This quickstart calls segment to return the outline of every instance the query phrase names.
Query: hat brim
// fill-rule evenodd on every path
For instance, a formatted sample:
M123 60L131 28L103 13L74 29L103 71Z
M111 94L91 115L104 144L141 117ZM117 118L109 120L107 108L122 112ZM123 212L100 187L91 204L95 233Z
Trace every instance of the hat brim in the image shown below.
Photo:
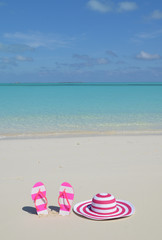
M91 206L92 200L86 200L88 201L81 202L75 205L73 209L74 212L80 215L90 219L99 220L104 220L120 218L127 217L131 215L135 212L134 206L130 203L126 201L122 200L116 200L117 206L117 210L113 213L106 214L102 214L96 213L91 210Z

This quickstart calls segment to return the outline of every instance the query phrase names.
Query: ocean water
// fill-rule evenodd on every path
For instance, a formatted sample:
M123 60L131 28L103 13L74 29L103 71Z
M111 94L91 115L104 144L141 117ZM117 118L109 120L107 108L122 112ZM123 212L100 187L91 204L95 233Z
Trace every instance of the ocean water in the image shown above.
M162 134L162 84L109 84L101 84L97 83L87 84L65 84L0 84L0 138L8 137L45 136L51 136L71 134L144 134Z

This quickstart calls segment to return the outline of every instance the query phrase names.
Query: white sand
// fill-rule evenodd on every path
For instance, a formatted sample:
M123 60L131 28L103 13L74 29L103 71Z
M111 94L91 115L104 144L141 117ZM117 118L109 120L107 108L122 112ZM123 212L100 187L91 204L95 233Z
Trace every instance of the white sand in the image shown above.
M1 192L0 205L0 239L4 240L35 239L43 240L48 239L109 239L113 240L118 239L151 239L161 239L162 231L162 136L105 136L103 137L84 137L37 139L0 140L0 188ZM86 219L78 216L73 212L67 217L58 216L58 213L50 209L55 209L58 205L57 201L60 184L66 180L73 185L75 192L74 204L86 200L91 199L97 192L108 192L114 195L118 199L128 200L135 206L136 212L133 216L124 219L104 221L95 221ZM38 181L42 181L45 185L47 189L47 195L50 214L46 217L39 217L35 214L34 207L30 194L32 186Z

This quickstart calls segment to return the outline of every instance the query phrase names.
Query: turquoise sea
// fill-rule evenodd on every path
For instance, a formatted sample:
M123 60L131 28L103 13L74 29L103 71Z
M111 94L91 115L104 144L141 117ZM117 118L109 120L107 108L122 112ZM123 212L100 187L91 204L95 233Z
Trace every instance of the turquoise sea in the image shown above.
M130 84L123 83L119 84L115 83L75 83L55 83L53 84L0 84L0 138L12 137L43 136L50 136L78 134L133 134L162 134L162 84L158 83Z

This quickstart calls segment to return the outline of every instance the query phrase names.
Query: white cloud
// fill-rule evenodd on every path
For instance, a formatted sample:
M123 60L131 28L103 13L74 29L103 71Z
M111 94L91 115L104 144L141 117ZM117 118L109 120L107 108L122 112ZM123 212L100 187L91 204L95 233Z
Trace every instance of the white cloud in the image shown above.
M35 49L27 45L23 44L4 44L0 43L0 51L10 53L16 53L29 51L33 51Z
M110 12L112 9L110 2L108 5L108 2L101 0L89 0L87 4L88 7L92 10L97 11L103 13Z
M127 1L121 2L120 2L117 4L116 4L109 0L89 0L87 4L87 5L91 10L96 11L103 13L110 12L110 11L119 12L133 11L137 9L138 7L136 3L134 2Z
M154 60L159 59L162 57L158 54L150 54L146 52L142 51L136 56L137 59L148 60Z
M150 32L142 32L134 35L131 40L137 43L140 43L145 41L146 40L154 39L159 38L162 36L162 29L160 29Z
M100 65L108 64L109 62L107 58L98 58L97 60L96 58L96 63L98 63Z
M120 12L129 11L133 11L137 9L138 7L136 3L135 2L131 2L125 1L127 2L122 2L118 3L119 6L118 11Z
M7 68L5 67L10 65L13 66L17 66L17 65L16 61L12 58L6 57L2 57L4 58L0 58L0 64L1 68Z
M23 62L29 62L33 61L33 58L21 56L22 55L17 55L19 56L9 57L1 57L0 60L0 69L7 69L9 67L17 67L18 65L18 63Z
M101 57L97 58L93 57L90 56L85 54L86 55L74 54L73 57L73 59L76 61L72 63L62 63L56 62L56 66L58 70L59 68L63 67L67 67L69 68L69 67L76 70L76 69L79 70L86 68L93 68L95 66L101 66L109 64L110 62L107 58Z
M154 10L152 14L151 13L151 18L154 19L162 19L162 11L158 10Z
M33 58L29 57L25 57L20 55L17 55L15 58L16 61L23 62L29 62L33 61Z
M132 39L133 41L137 41L138 42L142 40L154 39L158 38L162 36L162 29L157 29L159 30L156 30L152 32L144 32L136 34Z
M70 42L74 40L73 38L66 38L52 34L48 34L44 35L43 34L39 32L35 32L27 33L15 32L17 33L5 33L3 37L9 40L16 41L16 42L18 41L31 47L32 48L44 47L52 49L54 49L58 47L66 47L68 46Z
M73 59L74 58L77 60L82 61L78 64L81 64L83 66L89 66L100 65L104 65L109 63L109 60L106 58L94 58L87 55L82 55L77 54L73 55Z

